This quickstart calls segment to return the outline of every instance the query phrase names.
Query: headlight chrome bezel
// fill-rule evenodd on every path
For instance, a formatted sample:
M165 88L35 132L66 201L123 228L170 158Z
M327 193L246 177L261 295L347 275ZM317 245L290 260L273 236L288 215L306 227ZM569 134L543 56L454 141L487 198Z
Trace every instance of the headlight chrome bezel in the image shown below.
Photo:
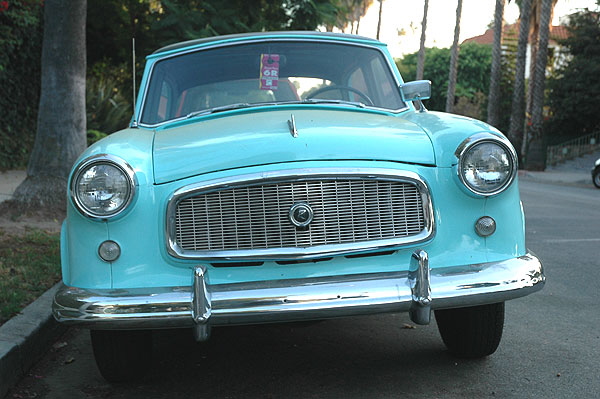
M116 156L108 154L98 154L85 159L79 163L72 174L69 186L70 192L70 196L75 207L83 215L96 220L104 220L114 218L120 215L128 209L136 194L137 188L137 182L133 168L124 160ZM111 166L119 170L125 177L129 186L128 194L122 205L115 211L109 214L101 214L97 213L85 206L78 196L77 184L80 179L81 175L94 166L103 164Z
M456 171L462 186L469 192L478 196L491 197L499 194L506 190L512 183L516 177L518 169L518 161L516 152L511 144L506 138L490 133L480 133L469 137L460 144L456 150L455 154L458 159L457 169ZM486 143L490 143L496 145L505 151L510 163L510 174L502 184L495 189L490 191L477 190L477 188L469 184L463 173L463 167L467 154L477 146Z

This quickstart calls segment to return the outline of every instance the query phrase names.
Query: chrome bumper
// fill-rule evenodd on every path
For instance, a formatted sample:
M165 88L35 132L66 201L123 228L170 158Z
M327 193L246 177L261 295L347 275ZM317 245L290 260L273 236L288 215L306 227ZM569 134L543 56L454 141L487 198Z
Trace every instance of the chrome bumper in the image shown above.
M53 313L56 321L99 329L144 329L182 327L194 327L306 320L379 313L408 311L415 323L428 324L431 309L471 306L499 302L524 296L541 289L545 281L542 265L538 258L531 254L503 261L430 270L426 251L416 251L413 256L409 272L379 273L210 285L207 270L203 267L195 267L193 285L186 287L98 290L62 286L54 298Z

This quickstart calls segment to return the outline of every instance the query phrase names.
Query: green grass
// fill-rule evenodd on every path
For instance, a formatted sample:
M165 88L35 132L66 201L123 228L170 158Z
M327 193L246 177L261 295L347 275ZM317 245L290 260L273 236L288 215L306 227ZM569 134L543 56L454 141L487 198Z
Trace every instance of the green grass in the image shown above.
M60 266L59 234L52 234L37 230L33 230L24 234L12 235L0 231L0 325L22 310L25 306L32 302L49 288L61 279Z

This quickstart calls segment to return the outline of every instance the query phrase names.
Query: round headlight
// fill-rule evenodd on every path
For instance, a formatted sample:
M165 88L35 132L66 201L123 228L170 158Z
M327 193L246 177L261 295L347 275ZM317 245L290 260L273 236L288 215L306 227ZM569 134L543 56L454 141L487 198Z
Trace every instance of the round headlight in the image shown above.
M123 211L131 201L135 187L133 179L133 171L130 166L123 161L115 157L103 156L97 156L84 161L78 168L72 181L71 194L75 204L81 212L90 217L106 218L115 216Z
M459 156L458 172L461 181L471 192L481 195L494 195L499 193L509 186L513 179L516 173L516 156L510 145L500 140L492 139L475 139L464 144Z

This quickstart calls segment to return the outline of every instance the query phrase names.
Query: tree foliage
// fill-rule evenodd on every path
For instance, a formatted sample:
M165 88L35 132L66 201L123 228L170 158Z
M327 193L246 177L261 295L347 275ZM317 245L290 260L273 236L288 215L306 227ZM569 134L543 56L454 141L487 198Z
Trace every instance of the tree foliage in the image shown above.
M472 103L481 101L480 93L487 97L489 86L489 76L491 65L491 47L474 43L466 43L461 46L456 89L456 97ZM432 98L426 101L426 107L431 110L444 111L445 107L448 83L450 48L426 48L425 53L424 73L423 78L432 81ZM418 52L406 55L396 63L405 81L416 79L416 72ZM482 117L482 114L469 116Z
M96 0L90 0L88 7L88 64L93 66L96 62L107 61L112 65L119 65L124 62L130 62L131 54L131 39L135 37L139 61L143 61L143 57L158 48L175 42L211 36L256 31L314 30L320 25L335 24L340 14L340 0Z
M138 84L143 71L144 57L159 48L176 42L211 36L257 31L313 30L322 25L345 25L352 14L343 14L345 3L341 0L88 0L87 51L88 73L96 82L113 83L113 95L118 96L118 106L131 111L132 88L131 76L132 64L132 38L136 39L136 67ZM96 126L92 129L111 134L108 126Z
M43 11L42 0L13 0L0 2L0 111L0 170L17 167L25 167L28 155L33 145L36 127L36 118L39 100L40 82L40 66Z
M359 34L360 21L366 14L367 10L375 0L336 0L335 4L337 11L335 21L326 24L327 31L332 31L333 27L337 27L344 32L350 23L350 33Z
M568 28L571 35L561 43L566 49L565 56L569 61L558 68L548 83L549 89L549 103L552 112L547 127L551 144L592 133L600 129L600 66L600 10L586 10L570 16Z

